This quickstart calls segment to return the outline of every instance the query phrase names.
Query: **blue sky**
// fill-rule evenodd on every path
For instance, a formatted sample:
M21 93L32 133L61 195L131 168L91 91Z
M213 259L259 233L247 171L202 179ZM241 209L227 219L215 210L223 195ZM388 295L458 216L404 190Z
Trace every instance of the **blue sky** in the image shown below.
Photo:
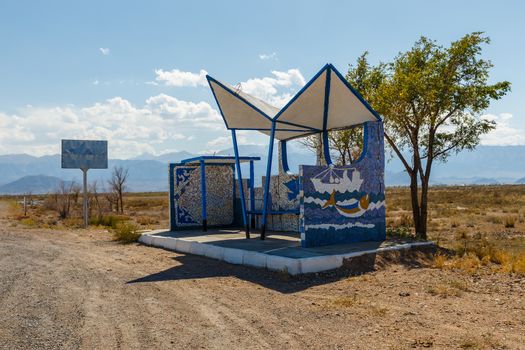
M131 157L144 152L159 153L176 150L208 152L229 147L229 140L208 87L202 83L202 70L230 84L241 82L244 88L277 104L282 103L327 62L331 62L342 72L365 50L369 51L372 62L391 60L399 51L407 50L423 34L445 45L471 31L484 31L493 40L484 50L484 57L494 61L491 81L508 80L512 82L512 92L485 112L499 123L499 128L484 139L484 144L525 144L525 69L525 49L522 45L525 29L522 19L525 7L521 1L397 1L267 1L261 2L231 1L83 1L2 1L0 5L0 154L25 152L38 155L58 153L60 138L109 138L111 155L117 157ZM245 133L239 138L242 143L265 143L265 137Z

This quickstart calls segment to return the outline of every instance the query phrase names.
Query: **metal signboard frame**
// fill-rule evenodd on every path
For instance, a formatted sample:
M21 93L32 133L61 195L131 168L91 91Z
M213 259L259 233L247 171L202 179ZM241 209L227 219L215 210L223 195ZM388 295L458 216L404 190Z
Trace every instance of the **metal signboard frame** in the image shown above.
M108 145L107 141L95 140L62 140L62 168L77 169L108 169Z
M71 140L68 139L62 140L61 167L65 169L81 169L83 173L83 206L84 226L88 228L88 207L87 184L87 173L89 169L108 169L108 142L103 140Z

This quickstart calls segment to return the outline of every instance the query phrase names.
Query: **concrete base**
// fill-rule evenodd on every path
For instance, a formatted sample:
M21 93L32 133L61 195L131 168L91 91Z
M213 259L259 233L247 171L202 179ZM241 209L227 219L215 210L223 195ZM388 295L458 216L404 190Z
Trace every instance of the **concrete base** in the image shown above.
M196 231L178 231L174 232L158 230L145 233L138 239L141 243L174 251L204 256L234 264L245 265L277 271L282 271L294 275L332 270L341 267L344 259L387 251L409 249L413 247L430 246L434 244L433 242L386 241L378 242L365 242L309 248L301 248L299 235L290 234L270 234L266 240L261 241L257 233L251 233L251 239L245 239L245 231L233 230L215 230L206 232Z

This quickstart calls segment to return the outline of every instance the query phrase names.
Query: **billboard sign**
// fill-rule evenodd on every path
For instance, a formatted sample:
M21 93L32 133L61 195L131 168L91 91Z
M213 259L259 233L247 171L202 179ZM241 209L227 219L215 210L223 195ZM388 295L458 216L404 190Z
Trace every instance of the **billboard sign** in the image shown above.
M62 168L75 169L108 169L108 145L107 141L79 140L62 140Z

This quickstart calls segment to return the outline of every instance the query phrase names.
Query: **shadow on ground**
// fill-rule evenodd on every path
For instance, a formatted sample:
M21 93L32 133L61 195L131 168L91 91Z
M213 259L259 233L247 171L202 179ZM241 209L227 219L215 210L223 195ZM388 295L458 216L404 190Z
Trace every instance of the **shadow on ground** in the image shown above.
M379 254L370 254L345 260L343 266L338 269L320 273L292 276L286 273L282 273L239 265L235 265L205 257L189 254L173 257L180 265L127 282L128 284L140 283L223 277L232 277L258 284L262 286L285 294L298 292L314 286L330 283L347 277L359 275L381 269L393 264L399 264L409 268L419 268L429 266L432 255L436 249L432 247L423 247L417 249L386 252Z

